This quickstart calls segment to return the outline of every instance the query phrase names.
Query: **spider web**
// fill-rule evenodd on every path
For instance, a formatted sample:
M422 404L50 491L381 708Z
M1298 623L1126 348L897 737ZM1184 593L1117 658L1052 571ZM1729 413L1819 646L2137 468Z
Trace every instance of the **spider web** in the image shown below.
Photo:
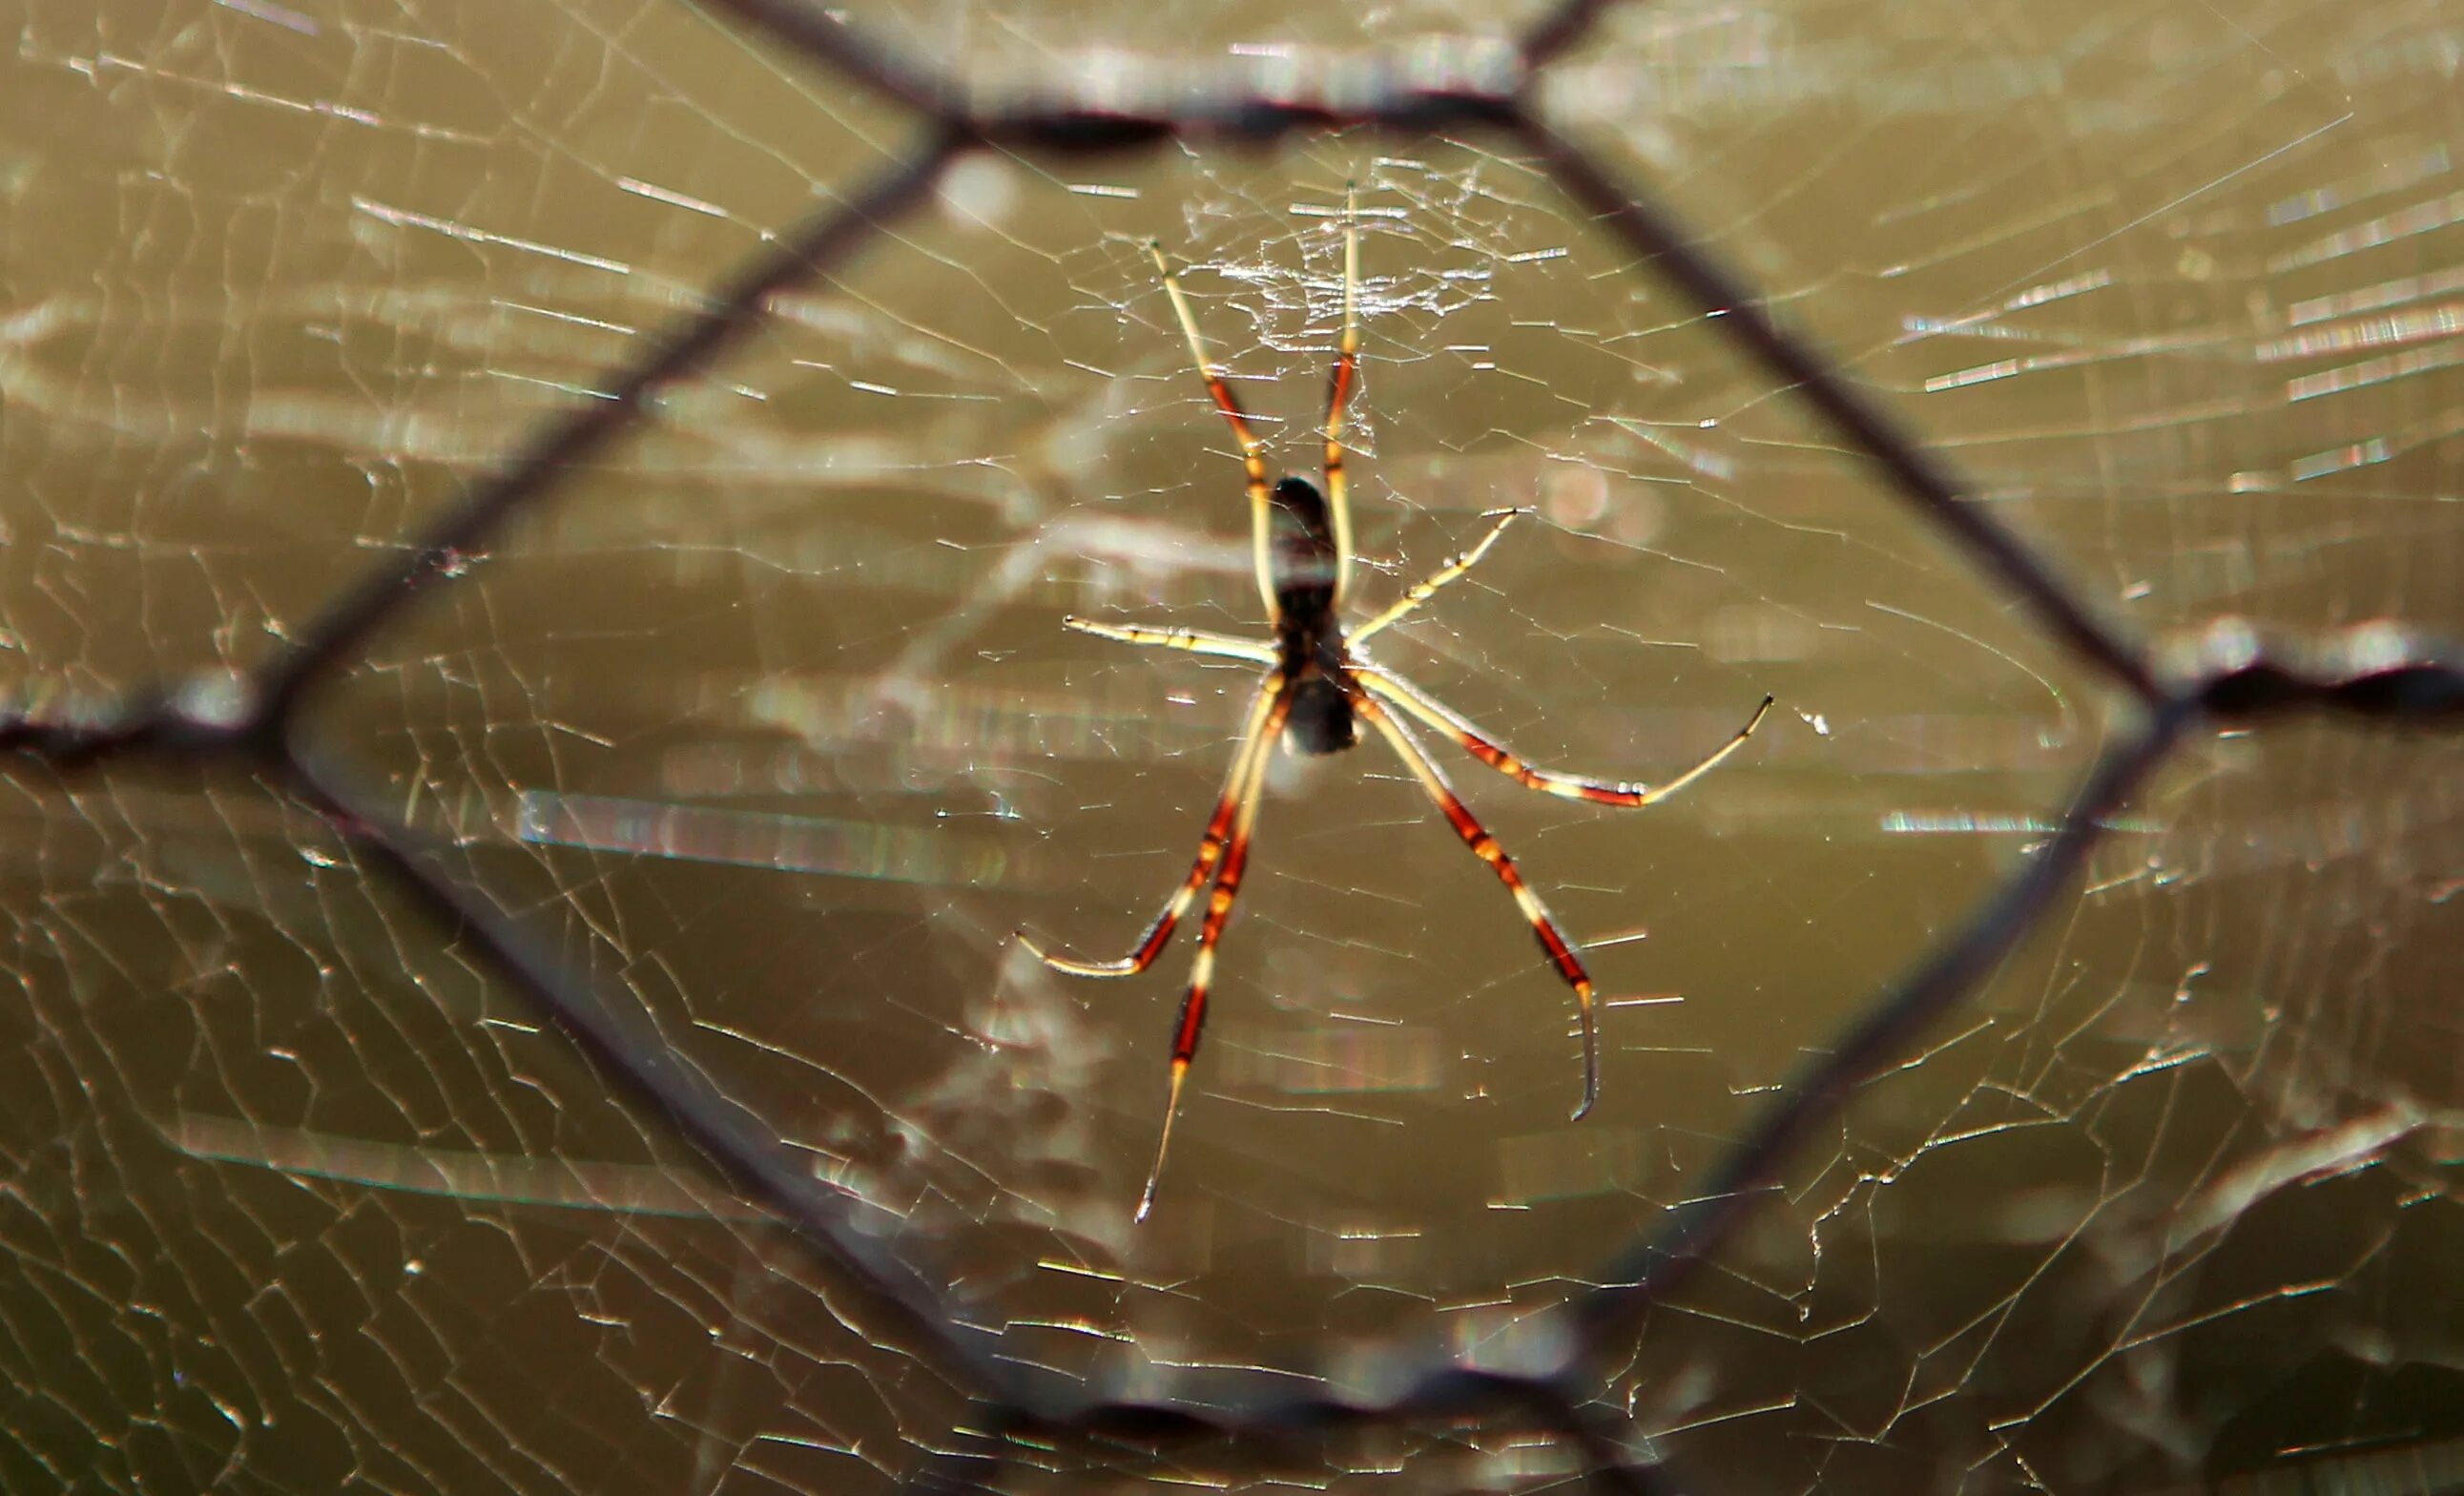
M674 378L314 683L279 773L197 737L106 762L16 762L0 1285L0 1485L11 1489L861 1490L969 1474L992 1488L1406 1488L2142 1489L2296 1480L2448 1488L2464 1458L2453 956L2463 874L2453 736L2347 720L2151 712L1755 356L1736 308L1708 316L1504 129L970 153L907 194L925 114L687 4L26 4L0 75L0 638L18 721L98 732L171 682L179 724L247 718L246 679L561 421L575 419L826 203L869 205L734 342ZM1707 253L1908 427L2086 610L2189 682L2263 655L2329 681L2403 667L2464 633L2463 143L2453 4L1670 4L1613 9L1533 76L1534 106L1617 176L1662 193ZM1536 763L1617 779L1664 779L1779 698L1748 749L1667 805L1628 813L1546 800L1431 744L1599 979L1603 1099L1583 1122L1571 1006L1504 895L1375 741L1331 759L1278 758L1155 1218L1133 1227L1192 935L1133 981L1072 980L1027 959L1013 931L1115 955L1187 869L1256 671L1064 632L1064 614L1262 633L1239 475L1143 247L1161 240L1282 470L1310 475L1341 300L1344 187L1359 190L1365 375L1354 422L1357 607L1377 608L1517 506L1533 513L1377 651ZM941 6L858 9L888 55L946 68L986 107L1222 80L1272 99L1361 78L1488 79L1538 9ZM2065 807L2139 736L2167 754L1978 985L1802 1117L1769 1171L1731 1172L1903 980L2072 848ZM1752 1203L1691 1274L1605 1330L1580 1305L1696 1211ZM1273 1412L1279 1392L1365 1413L1342 1430L1180 1440L1173 1418ZM833 1192L831 1250L727 1151L743 1134ZM1151 1411L1022 1432L1023 1387ZM1558 1378L1614 1432L1586 1443L1523 1396ZM583 1042L543 992L571 987L607 1014ZM1498 1377L1452 1399L1412 1391L1430 1366Z

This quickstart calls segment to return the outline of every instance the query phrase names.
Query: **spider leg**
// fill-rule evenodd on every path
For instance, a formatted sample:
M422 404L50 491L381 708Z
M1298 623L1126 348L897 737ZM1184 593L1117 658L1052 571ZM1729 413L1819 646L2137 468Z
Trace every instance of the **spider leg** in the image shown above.
M1290 691L1279 676L1265 698L1271 703L1255 735L1259 749L1251 755L1237 802L1229 841L1211 891L1190 982L1177 1018L1166 1110L1155 1157L1133 1219L1143 1222L1154 1206L1186 1076L1198 1050L1207 1007L1217 946L1236 902L1245 870L1261 799L1268 752L1290 709Z
M1512 895L1547 957L1576 997L1583 1044L1584 1080L1582 1095L1571 1117L1580 1120L1597 1101L1599 1080L1593 980L1570 943L1566 940L1539 897L1526 884L1510 857L1460 799L1436 765L1401 723L1396 720L1366 690L1354 690L1353 708L1378 729L1469 850L1491 869Z
M1198 891L1220 861L1257 761L1272 747L1272 735L1261 733L1280 693L1271 681L1261 687L1247 715L1235 756L1191 867L1183 882L1124 957L1104 961L1089 961L1042 947L1022 930L1015 937L1047 967L1069 975L1096 978L1127 977L1145 971L1164 950Z
M1353 551L1343 441L1348 407L1357 382L1359 333L1357 311L1358 248L1356 218L1356 187L1348 184L1345 216L1344 323L1338 356L1331 374L1328 413L1326 419L1324 470L1336 558L1335 601L1340 603L1348 583Z
M1277 661L1276 650L1269 643L1191 628L1130 625L1111 625L1074 616L1064 618L1064 627L1111 640L1139 645L1168 648L1206 655L1239 659L1271 667Z
M1715 768L1745 743L1773 706L1773 698L1767 693L1745 725L1727 741L1679 776L1657 787L1637 782L1603 781L1539 768L1529 764L1421 689L1385 667L1353 661L1352 671L1365 689L1452 738L1479 760L1533 789L1563 798L1622 807L1642 807L1661 803Z
M1253 521L1253 561L1259 586L1271 619L1279 613L1270 567L1270 515L1269 493L1262 443L1230 388L1223 368L1211 361L1179 280L1165 258L1159 242L1150 240L1148 247L1161 275L1171 304L1186 339L1191 356L1214 401L1229 424L1241 449Z
M1479 562L1518 517L1532 512L1527 508L1492 512L1497 522L1475 545L1452 559L1425 580L1412 586L1400 599L1358 627L1350 630L1350 639L1356 646L1406 617L1447 584L1463 576Z

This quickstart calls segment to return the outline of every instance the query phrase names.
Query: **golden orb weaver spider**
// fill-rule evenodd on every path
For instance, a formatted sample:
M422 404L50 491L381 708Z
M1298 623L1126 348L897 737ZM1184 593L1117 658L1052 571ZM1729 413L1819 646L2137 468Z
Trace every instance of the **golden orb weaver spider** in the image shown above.
M1348 634L1339 616L1353 557L1342 436L1358 369L1356 193L1348 188L1344 223L1344 322L1324 427L1324 494L1302 478L1287 475L1269 488L1261 444L1220 366L1210 360L1186 297L1157 240L1148 244L1196 366L1240 446L1252 518L1254 568L1273 630L1272 640L1248 639L1191 628L1106 624L1070 615L1064 627L1110 639L1250 662L1267 669L1246 715L1234 758L1189 872L1127 957L1094 962L1044 949L1021 931L1019 940L1048 968L1075 976L1115 978L1142 973L1159 957L1201 886L1214 877L1190 981L1177 1022L1166 1111L1155 1157L1134 1216L1142 1222L1154 1206L1185 1079L1199 1045L1217 950L1245 873L1269 753L1279 735L1297 756L1328 755L1354 746L1361 718L1378 731L1468 849L1491 869L1515 900L1551 963L1575 995L1581 1026L1585 1086L1573 1118L1582 1118L1597 1100L1599 1078L1593 982L1582 961L1505 850L1474 816L1391 706L1454 740L1482 762L1537 791L1601 804L1637 807L1657 803L1705 775L1743 745L1773 705L1768 694L1734 737L1674 780L1658 786L1599 781L1531 766L1418 686L1362 654L1359 648L1472 569L1525 509L1491 512L1495 524L1481 539Z

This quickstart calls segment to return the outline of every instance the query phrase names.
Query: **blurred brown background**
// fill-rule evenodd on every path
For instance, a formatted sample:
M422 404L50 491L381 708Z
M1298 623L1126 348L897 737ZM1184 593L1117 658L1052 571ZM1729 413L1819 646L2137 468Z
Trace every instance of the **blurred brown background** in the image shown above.
M1787 1079L2028 857L2119 720L2116 700L1705 320L1591 227L1505 139L1349 134L1261 155L1179 146L1103 160L975 157L582 472L398 621L319 702L313 731L382 810L457 848L472 882L808 1158L1023 1364L1151 1397L1221 1365L1371 1379L1391 1343L1508 1364L1546 1346L1549 1307L1694 1190ZM71 780L20 765L3 788L8 1001L0 1005L0 1485L11 1490L863 1490L893 1487L965 1418L963 1397L495 981L282 797L236 776L151 763ZM1618 1397L1688 1490L2136 1490L2287 1481L2446 1489L2464 1479L2455 957L2464 781L2448 740L2297 724L2192 738L1997 979L1809 1144L1748 1234L1609 1361ZM503 4L0 1L0 684L57 711L257 658L816 203L857 190L920 138L921 121L672 0ZM2464 9L2450 0L2234 4L1680 3L1624 7L1539 86L1551 119L1681 210L1699 237L1936 448L2095 611L2150 642L2236 617L2290 639L2368 625L2464 636ZM1366 369L1354 480L1367 607L1434 568L1507 505L1539 511L1379 653L1543 764L1645 781L1691 762L1771 691L1780 707L1740 757L1666 806L1627 814L1532 797L1441 746L1447 770L1579 939L1606 994L1602 1104L1580 1124L1569 1003L1505 897L1375 743L1336 760L1279 760L1155 1219L1132 1229L1189 946L1133 982L1072 981L1022 957L1013 929L1114 955L1187 868L1254 672L1063 632L1065 613L1262 632L1236 464L1141 246L1160 237L1284 468L1314 474L1348 180L1360 187ZM860 25L993 98L1172 68L1257 81L1379 48L1472 49L1517 19L1487 7L972 4L855 7ZM1555 1489L1575 1454L1534 1430L1484 1423L1335 1440L1315 1456L1063 1447L1020 1488Z

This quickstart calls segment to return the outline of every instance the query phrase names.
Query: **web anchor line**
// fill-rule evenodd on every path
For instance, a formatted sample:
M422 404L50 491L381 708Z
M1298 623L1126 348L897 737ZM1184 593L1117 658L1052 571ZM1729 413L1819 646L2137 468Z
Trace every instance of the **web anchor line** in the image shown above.
M2059 580L2052 566L1974 502L1952 469L1702 249L1674 214L1613 175L1539 114L1531 85L1542 66L1580 45L1610 4L1563 0L1522 33L1516 69L1432 79L1428 68L1391 70L1367 90L1321 98L1233 91L1152 104L1118 98L979 112L957 82L798 0L699 0L711 11L913 114L927 126L906 156L759 252L693 313L605 379L599 397L545 421L524 447L402 555L347 583L297 636L230 692L164 689L90 709L0 706L0 748L61 776L140 759L246 761L335 826L364 866L408 897L442 940L456 940L800 1243L816 1263L862 1291L916 1354L980 1412L971 1437L913 1471L911 1489L973 1489L1002 1477L1030 1439L1287 1441L1325 1431L1483 1415L1525 1418L1572 1441L1597 1488L1658 1494L1680 1483L1600 1400L1634 1325L1730 1243L1815 1127L1900 1057L1926 1024L1969 999L2079 875L2101 829L2202 721L2259 725L2323 715L2451 734L2464 721L2464 676L2455 641L2410 640L2404 658L2346 669L2333 652L2262 647L2169 676ZM1488 127L1511 132L1557 185L1828 423L1918 515L2015 595L2033 622L2143 713L2143 723L2107 747L2050 839L1962 926L1881 994L1772 1100L1691 1202L1616 1252L1565 1308L1572 1350L1555 1367L1527 1372L1484 1371L1417 1343L1385 1346L1377 1396L1284 1376L1192 1402L1089 1392L1020 1369L972 1319L957 1295L859 1219L855 1201L817 1181L714 1082L677 1060L652 1022L528 939L509 913L462 886L445 850L430 846L299 735L299 700L350 666L354 650L524 508L539 506L567 473L638 425L659 386L705 367L759 324L772 298L845 263L884 226L915 209L947 166L967 152L1022 146L1084 158L1178 141L1266 142L1356 126L1401 132Z

